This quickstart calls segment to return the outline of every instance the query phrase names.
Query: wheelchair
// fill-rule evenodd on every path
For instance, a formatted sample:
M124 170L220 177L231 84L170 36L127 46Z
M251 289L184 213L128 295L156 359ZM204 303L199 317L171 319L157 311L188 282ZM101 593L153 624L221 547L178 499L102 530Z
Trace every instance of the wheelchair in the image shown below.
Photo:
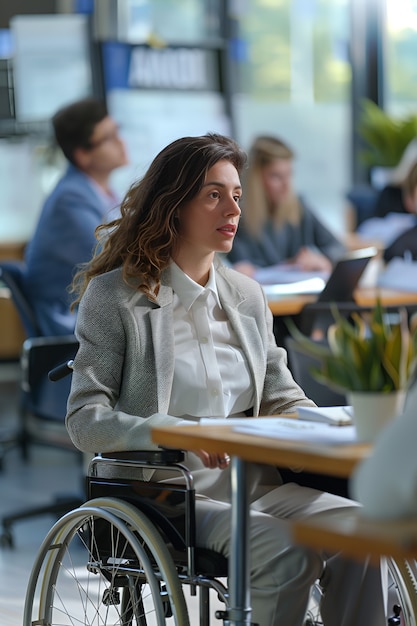
M29 578L24 613L23 626L171 626L189 626L190 622L183 588L188 585L192 596L198 595L200 626L223 622L225 626L235 623L229 613L228 590L223 581L228 575L227 558L213 551L196 547L193 478L182 462L185 455L176 449L140 452L99 454L92 459L88 470L86 503L61 517L49 531L40 548ZM388 591L390 611L389 625L417 626L417 562L388 560L390 585ZM313 586L305 622L305 626L317 626L322 623L319 609L321 590L318 582ZM161 482L152 481L153 470L175 472L179 480ZM210 616L210 590L214 590L225 608Z
M224 582L228 575L228 562L224 556L212 550L196 546L195 509L195 494L192 475L184 464L184 451L162 449L154 450L97 454L90 462L86 479L87 501L59 519L49 531L41 545L31 571L26 594L23 626L191 626L183 588L189 586L191 596L198 596L199 612L199 626L212 626L213 618L228 626L239 623L248 626L262 626L237 618L229 604L228 589ZM417 561L387 559L388 577L387 600L388 626L417 626ZM322 590L318 579L312 586L304 626L322 626L320 607ZM56 381L72 372L73 360L60 364L48 373L50 380ZM210 591L214 591L224 608L211 615ZM160 481L151 480L154 471L177 475L178 480Z

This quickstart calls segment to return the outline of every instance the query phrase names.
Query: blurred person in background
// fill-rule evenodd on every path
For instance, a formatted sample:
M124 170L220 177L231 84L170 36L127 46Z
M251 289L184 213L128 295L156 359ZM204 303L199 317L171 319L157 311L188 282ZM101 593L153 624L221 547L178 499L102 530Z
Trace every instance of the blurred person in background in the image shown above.
M417 169L417 161L412 167L405 179L402 185L402 195L404 207L406 212L415 217L415 223L411 228L407 228L395 238L385 250L383 255L386 262L396 257L404 257L413 260L417 260Z
M120 201L110 184L110 175L115 169L128 164L127 153L115 122L109 114L105 103L94 98L86 98L63 107L51 118L56 141L68 162L68 168L45 202L33 236L27 247L25 255L26 269L24 288L33 308L42 333L44 336L70 334L74 332L76 313L70 311L71 299L67 290L72 281L76 266L89 261L96 245L95 230L97 226L117 215Z
M290 147L280 139L272 136L259 136L253 143L249 151L249 163L243 182L244 186L242 216L232 251L228 254L228 260L234 268L253 277L257 268L263 268L285 263L295 264L302 271L330 271L334 263L345 251L344 246L315 215L311 209L292 188L292 170L294 153Z
M376 201L373 217L383 218L390 213L403 213L410 212L409 206L409 200L407 197L407 179L414 165L417 164L417 139L413 139L408 145L403 154L399 163L393 170L387 183L378 194Z
M417 256L417 153L416 160L410 165L397 167L394 179L402 182L390 183L382 189L378 197L374 216L362 222L356 231L363 237L378 240L383 251L383 259L387 262L396 257L404 257L416 260ZM404 178L402 172L407 171Z

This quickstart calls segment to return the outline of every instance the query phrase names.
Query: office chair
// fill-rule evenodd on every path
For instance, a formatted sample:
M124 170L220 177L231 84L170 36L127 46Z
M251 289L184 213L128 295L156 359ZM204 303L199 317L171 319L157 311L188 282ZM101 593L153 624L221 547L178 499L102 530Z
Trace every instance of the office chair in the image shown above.
M289 336L284 339L284 346L287 351L289 367L295 380L300 386L308 397L319 406L341 406L346 405L346 399L345 395L336 391L315 379L311 372L312 367L319 364L319 361L310 355L305 354L300 348L298 342L293 338Z
M71 379L67 377L53 383L48 376L49 371L64 361L72 360L78 348L78 343L73 335L53 337L36 337L26 339L23 344L21 358L21 385L20 418L25 437L29 443L56 447L78 454L80 459L80 470L82 466L82 455L72 444L65 426L66 403L69 394ZM58 515L66 512L81 504L83 497L81 493L74 496L58 496L54 501L34 508L24 509L6 516L2 520L2 533L0 537L0 545L13 547L13 539L10 527L17 521L48 514Z
M374 305L360 305L353 301L333 302L313 302L305 304L301 312L292 319L304 335L310 336L313 331L317 328L325 337L328 327L334 322L334 318L331 307L335 306L340 315L349 320L354 312L365 316L371 314L374 308ZM398 316L400 309L405 310L409 318L417 312L417 304L390 305L384 305L384 310L387 317L387 321L393 322Z
M20 362L21 372L21 383L19 405L19 413L20 423L14 435L15 445L19 445L24 459L27 460L29 444L40 444L58 447L62 449L75 451L65 428L66 403L70 387L70 378L53 384L48 378L48 372L59 364L75 355L78 345L74 335L51 337L42 337L35 315L24 292L23 281L25 266L23 261L11 260L0 262L0 280L7 286L20 317L27 336L22 347ZM81 495L77 497L59 497L57 501L35 508L20 511L3 519L3 533L0 537L0 544L12 546L13 542L10 530L11 525L18 520L49 513L62 513L71 509L81 501Z
M27 337L32 337L41 336L41 332L34 313L25 295L23 287L23 279L25 267L24 261L14 260L0 262L0 281L9 288L12 300L18 312Z
M336 307L340 315L349 320L354 312L362 314L360 315L371 313L374 307L372 306L362 306L357 304L353 299L349 301L329 302L315 302L307 303L301 311L296 321L299 328L305 335L309 336L313 331L319 329L325 337L328 328L334 321L334 317L332 311L332 307ZM398 311L398 306L395 310Z
M28 337L37 337L42 335L41 331L37 322L35 314L24 292L23 281L25 269L25 263L21 260L0 261L0 281L9 289L12 301L18 313L26 335ZM1 438L4 452L12 447L12 443L16 446L20 446L22 452L23 458L27 459L27 439L21 423L19 427L14 433L8 433Z
M334 390L316 380L311 373L311 367L319 362L313 357L304 353L300 348L296 340L290 336L284 338L284 346L287 351L289 367L295 380L305 392L306 396L315 402L319 406L343 406L347 404L345 395ZM284 482L296 482L301 485L327 491L345 497L349 496L347 481L343 478L328 476L318 473L294 470L284 467L278 467Z
M56 336L28 338L23 344L21 358L21 374L22 400L20 410L23 428L31 443L46 445L51 445L70 450L75 450L65 427L66 404L70 390L71 378L63 378L53 383L48 376L49 371L59 364L74 358L78 347L78 343L74 335Z
M23 289L24 262L19 260L0 261L0 281L9 289L12 300L18 313L27 337L41 335L35 316L25 295ZM0 468L3 464L3 458L7 451L17 446L20 446L24 459L27 455L27 450L21 428L12 430L2 431L0 437L1 454L0 459Z

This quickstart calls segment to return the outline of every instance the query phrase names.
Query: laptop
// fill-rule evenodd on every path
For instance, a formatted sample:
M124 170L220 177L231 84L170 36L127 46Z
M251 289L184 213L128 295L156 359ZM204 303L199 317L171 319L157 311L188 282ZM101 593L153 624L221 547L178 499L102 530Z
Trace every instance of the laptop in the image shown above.
M320 273L295 271L287 269L279 271L281 266L276 266L272 268L266 268L255 277L262 285L267 297L272 299L276 296L285 296L299 294L309 294L318 295L318 302L344 302L353 300L353 293L368 263L377 253L377 247L368 247L347 253L337 261L330 275Z
M346 254L340 259L336 263L323 289L318 296L318 302L342 302L353 301L353 294L364 271L370 260L376 256L377 252L377 248L372 246L366 248L355 250Z

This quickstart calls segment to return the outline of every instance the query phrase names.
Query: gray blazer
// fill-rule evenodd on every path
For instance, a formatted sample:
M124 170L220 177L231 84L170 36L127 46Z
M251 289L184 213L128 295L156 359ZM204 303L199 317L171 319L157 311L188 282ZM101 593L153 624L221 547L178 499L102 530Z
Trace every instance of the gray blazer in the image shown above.
M150 436L151 428L157 425L176 425L180 419L167 414L174 369L173 314L173 292L169 281L170 271L163 272L158 298L153 302L141 292L123 282L120 268L92 279L79 306L76 333L80 346L75 361L66 422L71 439L78 448L86 452L98 452L155 448ZM297 405L314 406L293 379L288 368L285 349L277 347L273 333L273 320L263 290L257 282L219 263L216 268L217 285L220 301L239 340L248 361L253 380L255 395L253 414L257 416L293 411Z

